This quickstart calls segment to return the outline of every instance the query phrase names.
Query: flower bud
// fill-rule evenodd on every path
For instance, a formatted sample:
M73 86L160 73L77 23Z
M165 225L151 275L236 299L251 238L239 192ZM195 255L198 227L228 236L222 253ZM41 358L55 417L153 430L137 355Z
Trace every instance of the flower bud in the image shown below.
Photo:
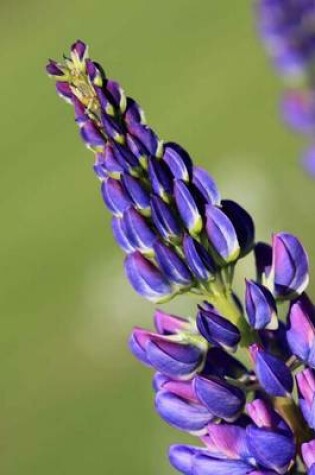
M208 304L206 307L199 306L199 310L197 316L197 321L196 321L198 329L201 334L208 342L217 346L221 346L233 349L237 346L241 338L240 332L237 327L219 313L213 306Z
M115 240L122 250L129 254L130 253L135 251L136 249L135 247L130 240L127 234L125 222L123 218L122 217L114 216L112 219L112 230Z
M129 207L124 214L124 220L125 224L126 234L128 238L134 247L143 252L149 255L153 255L153 246L157 239L155 232L151 228L146 219L141 215L133 208Z
M120 84L115 81L111 80L107 80L106 85L106 93L109 98L111 103L114 104L115 108L119 110L120 113L124 113L126 108L126 96L124 91L120 85Z
M171 337L155 335L146 346L146 355L152 366L158 371L170 377L177 379L190 379L202 365L204 357L203 350L194 345L173 341L172 341Z
M246 280L246 292L245 299L246 311L250 325L257 330L264 329L276 330L278 326L277 309L275 301L270 291L265 287L251 280Z
M92 121L89 120L84 123L80 129L81 136L87 147L97 152L102 152L106 144L106 139L94 124Z
M315 372L310 369L306 369L296 374L296 380L298 388L299 394L299 404L302 411L303 415L309 426L311 428L315 430Z
M144 112L138 103L133 99L129 97L127 97L126 109L124 115L124 120L127 125L127 127L131 127L135 123L146 124L146 121Z
M151 157L148 163L148 168L150 183L152 187L153 192L167 202L169 200L169 196L173 193L173 183L172 178L169 171L163 162L160 161L153 157Z
M161 310L157 309L154 314L154 321L155 327L159 334L164 335L175 334L185 330L187 331L191 330L192 325L190 321L184 318L169 314Z
M100 90L106 80L106 76L105 73L102 68L99 64L87 58L86 63L86 71L89 81L93 86L96 94L98 90Z
M94 166L94 170L97 176L102 180L108 176L113 177L111 178L119 179L121 175L125 169L117 160L114 154L113 148L111 144L107 143L104 148L104 151L96 154L96 158Z
M172 142L167 142L164 146L163 160L168 166L175 180L180 180L184 182L189 182L192 176L192 161L189 155L181 146L177 144Z
M124 132L122 128L114 117L105 113L106 112L102 112L101 118L102 122L102 125L107 136L115 142L119 144L124 144L125 141Z
M287 233L280 233L273 236L273 241L272 245L273 253L272 269L271 274L273 278L274 290L276 297L285 299L294 297L302 293L307 287L309 280L309 270L308 257L302 245L296 237Z
M180 430L189 432L199 436L206 433L208 423L214 418L204 406L199 403L193 402L180 397L170 392L163 390L157 393L155 400L155 406L158 413L168 424Z
M240 248L235 229L232 223L222 210L212 205L206 205L206 231L211 246L219 263L229 263L235 261L239 256L240 252Z
M290 370L283 361L264 350L256 344L250 346L250 353L255 365L255 371L260 384L267 393L272 396L287 397L289 396L293 389L293 379Z
M128 132L141 142L141 143L145 148L148 154L154 157L160 157L162 150L162 143L152 129L146 125L137 122L133 122L128 124Z
M50 59L48 64L46 66L46 70L49 76L55 77L60 81L67 81L68 79L67 69L61 64L55 61Z
M192 182L204 198L205 202L211 204L215 205L219 205L221 200L220 194L216 184L212 177L209 175L207 171L200 167L193 166L193 171Z
M162 271L169 281L180 286L190 286L192 283L192 276L189 270L184 262L180 258L174 250L161 242L157 241L154 246L154 250L156 259L159 267Z
M115 158L120 165L126 172L131 174L132 176L134 173L136 169L139 168L139 164L138 160L129 149L125 146L118 143L112 143L112 148Z
M300 297L291 303L288 316L288 320L289 328L286 335L288 343L292 352L311 367L315 368L315 307L306 294L302 294Z
M77 40L71 47L71 59L72 59L74 63L78 61L83 62L88 56L88 47L85 43L80 40Z
M197 280L201 280L207 281L214 277L215 271L215 263L210 255L202 245L190 236L186 234L183 241L183 248L187 264Z
M127 133L126 135L126 139L128 147L128 148L133 155L141 165L145 168L147 168L148 156L148 154L143 145L136 138L131 135Z
M245 396L242 390L222 380L213 377L206 378L199 375L195 377L194 386L196 395L200 402L205 405L214 416L229 422L236 420L243 408L245 403Z
M203 225L202 218L197 205L196 201L193 196L187 185L183 181L179 180L175 180L174 185L174 194L177 207L182 220L189 233L193 235L197 235L201 232Z
M296 450L295 444L293 436L281 431L275 431L268 429L255 427L253 424L246 427L247 443L250 452L259 464L268 469L274 470L278 473L283 474L287 471L295 456Z
M133 177L128 174L122 174L122 182L124 185L136 208L141 211L145 215L149 215L151 207L150 206L150 197L148 192L144 188L138 179Z
M179 240L182 233L181 226L176 216L173 212L170 206L167 204L158 196L153 195L151 199L151 206L152 218L153 222L161 236L161 237L167 241L174 242Z
M108 208L113 214L118 216L122 216L127 209L132 206L132 202L128 193L125 187L121 182L110 177L108 177L102 182L101 189L102 196L105 203Z
M142 256L140 252L137 251L128 255L125 260L125 270L127 278L134 289L138 294L154 302L161 302L171 298L173 291L171 285L161 272L149 260Z
M57 93L59 96L60 97L67 102L67 103L72 104L73 97L73 93L68 83L66 82L59 81L57 82L56 83L56 89Z
M243 257L249 253L252 249L254 245L255 233L255 229L253 221L250 215L239 205L233 201L229 200L223 200L221 203L221 208L224 213L230 220L234 227L240 248L240 257Z

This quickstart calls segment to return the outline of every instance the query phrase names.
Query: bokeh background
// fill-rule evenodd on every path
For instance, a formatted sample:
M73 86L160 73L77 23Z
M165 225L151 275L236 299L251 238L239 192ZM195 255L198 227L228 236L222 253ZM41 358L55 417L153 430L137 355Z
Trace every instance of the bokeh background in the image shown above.
M298 162L298 153L305 144L279 122L277 106L282 84L271 69L256 36L251 2L172 0L122 0L116 2L105 0L56 0L52 2L36 0L0 0L1 67L0 92L1 114L0 259L1 265L0 306L0 470L2 475L130 474L165 475L173 473L167 462L166 451L168 444L184 440L181 435L164 424L154 413L149 371L142 367L129 355L126 342L132 325L150 325L153 306L137 297L129 287L123 275L122 254L115 245L109 230L109 217L99 195L99 186L91 170L92 158L79 139L70 108L56 97L53 86L43 71L47 56L58 58L78 36L90 44L92 55L102 63L111 77L120 81L128 92L143 105L150 123L163 138L176 140L188 149L199 164L207 167L216 178L224 196L236 199L255 215L258 237L268 240L272 231L287 230L297 234L304 242L314 265L315 259L315 222L314 209L315 183L305 175ZM194 303L183 299L166 307L184 314L195 314ZM243 272L252 273L252 263L245 261L236 282L242 292Z

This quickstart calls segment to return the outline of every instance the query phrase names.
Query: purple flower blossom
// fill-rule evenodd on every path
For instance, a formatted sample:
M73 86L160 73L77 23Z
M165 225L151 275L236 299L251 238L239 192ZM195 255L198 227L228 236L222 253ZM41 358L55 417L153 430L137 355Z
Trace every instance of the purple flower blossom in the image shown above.
M177 316L160 309L154 313L155 331L134 327L129 340L129 348L139 361L156 372L153 381L156 410L163 420L174 427L200 437L204 446L176 445L171 447L169 457L174 468L187 475L288 475L296 468L297 454L301 454L308 474L315 475L314 441L310 441L310 430L315 430L315 360L315 327L314 306L305 293L309 276L309 266L307 254L299 240L287 232L273 235L272 245L255 242L255 231L253 219L241 206L230 200L223 199L211 175L195 165L187 151L173 141L164 143L147 123L142 109L135 100L127 96L117 82L107 78L101 66L89 59L87 46L79 40L73 45L64 65L51 60L47 67L48 74L56 78L58 94L73 105L75 119L82 139L95 156L94 171L101 183L102 198L112 215L112 232L117 243L126 254L125 269L128 280L138 294L151 301L162 303L187 292L200 298L196 319ZM314 8L312 0L261 0L261 31L272 51L275 63L283 71L300 75L312 62L312 46L304 36L291 44L292 37L305 28L304 20L310 17ZM312 130L313 110L302 96L289 95L283 105L293 125L305 131ZM256 276L247 276L244 306L233 290L233 275L239 259L247 254L255 258ZM290 303L286 323L278 319L280 301ZM293 389L293 375L296 375L298 394Z

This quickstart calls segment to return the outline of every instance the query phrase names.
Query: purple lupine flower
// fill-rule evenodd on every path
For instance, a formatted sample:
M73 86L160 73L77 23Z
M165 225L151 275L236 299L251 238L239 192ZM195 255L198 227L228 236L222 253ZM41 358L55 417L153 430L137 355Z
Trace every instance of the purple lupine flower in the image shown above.
M236 231L231 221L223 211L217 207L209 204L206 208L206 231L210 242L218 262L230 263L234 261L239 257L240 251L240 246L238 240Z
M308 257L300 241L293 235L286 233L280 233L273 236L272 246L273 252L273 256L271 274L273 281L273 290L277 298L288 298L301 294L307 287L309 280L309 268Z
M241 335L239 329L227 319L222 316L213 306L206 303L202 306L200 304L196 321L198 329L202 336L210 343L216 345L221 345L234 350L240 341Z
M289 327L286 335L288 343L292 352L311 367L315 368L315 307L306 294L302 294L300 297L291 303L288 316L288 321Z
M308 424L310 428L315 429L315 372L310 369L306 369L296 374L296 379L299 392L299 403L304 417Z
M135 328L132 333L129 342L129 346L133 354L142 362L153 367L158 371L170 377L174 377L178 379L188 379L194 375L196 371L202 367L204 360L204 350L199 346L186 343L169 335L162 335L139 328Z
M265 287L251 280L247 280L246 283L246 296L245 296L246 312L251 326L256 329L267 329L276 330L278 326L277 310L275 301L270 291Z
M248 213L235 202L223 199L211 175L194 164L189 154L175 142L164 143L146 122L143 111L136 101L125 94L119 83L107 78L101 66L89 59L87 46L80 41L73 45L64 66L51 60L47 68L48 73L56 78L58 93L73 106L75 122L86 145L95 155L94 172L100 181L103 198L112 215L112 229L116 241L126 254L125 269L128 280L139 295L154 302L166 302L176 295L190 293L200 297L196 321L171 314L159 309L154 314L155 332L135 327L129 339L130 350L142 363L156 371L153 381L157 411L166 422L179 429L201 437L203 447L185 446L171 446L170 463L178 470L188 475L288 475L301 461L296 457L302 452L306 470L314 475L313 443L301 445L315 428L314 415L315 386L314 365L314 307L304 292L308 283L308 259L302 244L293 236L287 233L275 234L272 247L263 243L254 244L254 223ZM251 326L247 325L243 306L233 289L234 269L239 258L253 252L255 256L256 280L249 276L246 281L245 307ZM292 116L304 113L305 124L313 115L307 104L290 103ZM277 317L279 302L290 303L287 328ZM309 366L297 374L298 398L293 389L293 375L301 364ZM295 64L286 48L279 64ZM249 352L252 359L231 354L237 345L243 353ZM263 0L275 5L281 0Z
M218 378L214 377L205 377L197 375L194 380L194 387L198 400L207 407L212 414L221 419L228 421L233 421L240 415L245 403L245 396L242 390L237 387Z
M125 270L127 278L137 293L148 299L156 302L168 299L172 296L173 290L171 285L158 268L142 255L140 252L136 251L128 255L125 260Z
M293 389L293 379L290 371L285 363L256 344L255 344L250 347L250 351L255 367L255 371L260 384L265 391L272 396L280 396L284 397L291 393Z

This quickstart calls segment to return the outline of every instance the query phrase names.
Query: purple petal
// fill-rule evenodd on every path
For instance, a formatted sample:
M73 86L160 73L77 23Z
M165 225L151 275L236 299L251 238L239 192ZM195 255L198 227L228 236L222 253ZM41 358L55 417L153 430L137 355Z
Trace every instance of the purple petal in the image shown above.
M150 183L152 187L153 192L157 195L164 199L171 195L173 190L173 183L172 178L169 171L163 162L158 160L153 157L151 157L148 163L148 168Z
M169 283L162 274L149 260L142 256L140 252L135 252L127 256L125 260L125 272L130 283L136 292L147 299L157 302L158 301L164 300L172 295L172 289Z
M202 439L213 456L220 458L224 458L236 460L244 460L250 457L246 442L246 431L244 428L234 425L226 424L220 423L222 424L209 424L208 429L208 434Z
M227 263L235 261L238 257L240 252L239 244L234 226L228 217L218 208L212 205L207 205L206 210L206 230L210 244L214 251L219 261L223 261Z
M165 240L172 241L177 241L180 237L182 233L181 227L179 222L177 218L173 212L170 206L163 201L159 196L155 196L153 195L151 199L151 203L152 219L154 224L161 235Z
M112 231L115 239L118 244L121 248L123 250L128 254L135 251L136 249L128 237L124 220L120 217L113 216L112 221Z
M289 328L286 335L288 343L292 352L302 360L306 362L309 362L311 350L315 344L315 307L306 294L302 294L302 296L292 302L289 311L288 318ZM314 362L314 368L315 366L315 360Z
M180 343L169 341L162 337L158 338L157 337L147 345L147 356L149 361L156 370L176 379L184 379L192 376L200 366L203 360L203 354L200 349L193 345Z
M168 166L175 180L180 180L188 183L190 181L192 174L192 161L189 155L181 146L177 144L172 142L165 143L164 149L163 160Z
M303 460L307 468L310 469L314 466L315 466L315 440L310 441L310 442L302 444L301 448L302 452Z
M267 429L262 429L251 425L246 428L247 436L247 443L250 451L260 465L269 469L275 470L278 473L285 473L295 456L296 449L293 437L285 434Z
M150 210L150 197L148 193L138 179L135 178L125 173L122 177L122 181L130 196L134 204L139 210L148 211Z
M189 235L185 235L183 242L183 248L186 260L188 265L190 269L198 280L210 280L210 278L214 278L215 270L215 263L210 255L203 246Z
M86 121L80 129L81 136L86 145L93 150L102 152L103 151L106 144L106 139L92 121Z
M258 379L262 387L269 395L283 397L287 396L293 391L293 379L290 371L284 362L261 348L255 344L250 346L250 352L255 364L255 371Z
M191 326L190 322L186 319L173 315L167 313L161 310L157 309L154 314L154 321L155 327L160 334L164 335L175 334L181 331L185 330L189 330Z
M132 206L132 202L128 193L126 189L123 184L119 181L110 177L105 179L102 183L101 188L102 196L105 203L109 210L115 215L121 216L128 208Z
M193 175L192 182L203 196L206 202L215 205L219 205L221 200L220 194L216 184L213 179L208 173L207 171L202 168L198 167L193 167Z
M245 403L245 395L240 389L224 381L217 378L205 378L197 375L194 382L195 386L195 391L198 398L209 410L214 415L227 421L233 421L238 417Z
M267 288L251 280L246 280L246 298L245 296L246 311L250 325L257 330L266 328L274 330L278 329L277 307L272 294Z
M241 461L219 460L208 456L204 454L199 454L195 456L193 463L193 475L245 475L250 474L252 467L248 464Z
M253 221L251 217L248 212L236 203L230 200L223 200L221 203L221 208L224 213L230 220L235 230L240 248L240 256L242 257L248 254L252 249L254 245L255 235L255 229Z
M201 231L203 226L202 218L195 200L191 192L187 186L184 182L179 180L175 180L174 189L174 194L177 207L182 220L190 234L194 235L198 235Z
M163 390L157 393L155 401L155 406L158 413L168 424L180 430L201 434L206 432L207 424L214 418L204 406L190 402L169 392Z
M185 264L180 258L175 251L175 250L167 246L161 242L157 241L154 246L154 249L157 262L160 268L167 278L170 281L181 286L188 286L192 284L192 276L189 270Z
M151 228L146 218L141 215L133 208L129 207L124 214L124 220L126 229L126 233L128 238L133 245L137 249L147 253L152 254L154 245L157 239L155 232Z
M272 267L274 275L274 288L276 296L284 298L289 298L301 294L307 287L309 280L309 268L308 257L302 245L296 237L287 233L280 233L273 236L273 260Z
M196 454L204 451L205 450L198 447L184 445L172 445L169 450L169 458L170 462L175 469L187 475L193 475L193 461Z
M213 307L204 308L199 306L196 323L197 323L197 327L202 336L210 343L217 345L227 347L232 349L236 347L241 338L240 332L237 327L224 317Z

